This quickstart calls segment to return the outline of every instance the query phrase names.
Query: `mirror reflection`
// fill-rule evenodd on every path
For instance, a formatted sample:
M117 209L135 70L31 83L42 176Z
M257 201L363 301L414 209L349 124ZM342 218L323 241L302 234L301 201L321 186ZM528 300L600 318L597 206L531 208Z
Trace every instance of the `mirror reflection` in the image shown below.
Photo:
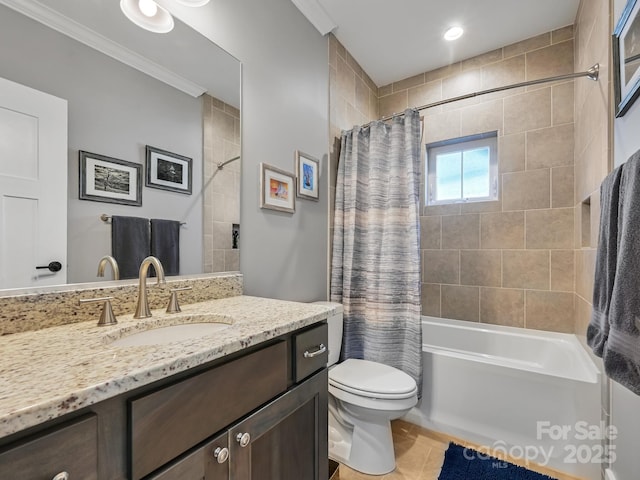
M179 271L180 275L239 270L238 236L240 229L239 209L240 161L240 65L237 60L176 18L174 30L167 34L150 33L137 27L125 18L116 2L78 2L74 0L42 0L51 12L75 23L74 39L33 19L28 7L32 1L21 2L24 14L0 4L0 78L66 101L68 120L65 159L54 171L66 170L67 189L61 181L39 180L50 189L66 190L66 198L54 211L38 232L38 241L44 245L53 243L53 232L65 232L64 252L57 255L33 243L34 258L28 262L16 259L19 248L7 249L6 245L30 245L27 234L17 230L26 217L16 214L12 228L3 228L3 237L10 230L13 244L2 238L4 260L13 257L14 265L27 265L29 283L0 265L0 289L97 281L113 278L113 268L106 269L104 278L98 277L98 264L103 256L112 254L112 226L110 217L119 216L177 221L182 224L179 231ZM79 151L142 165L141 207L79 198ZM6 127L15 111L0 104L0 129L4 134L0 138L0 189L3 205L19 175L2 171L21 157L34 159L34 164L44 160L9 133ZM179 158L191 158L192 190L157 188L163 179L162 170L156 171L155 185L147 186L146 146L176 155L155 161L157 168L166 159L180 167ZM49 265L53 260L63 264L58 272L34 267ZM117 239L126 244L128 237Z

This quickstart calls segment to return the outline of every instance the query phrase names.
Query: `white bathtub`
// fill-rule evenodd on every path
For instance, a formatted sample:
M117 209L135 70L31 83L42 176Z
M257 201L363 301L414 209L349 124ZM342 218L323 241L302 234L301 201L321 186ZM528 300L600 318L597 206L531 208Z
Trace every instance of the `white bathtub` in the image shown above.
M404 419L418 425L529 459L534 462L586 478L599 478L600 467L598 459L600 440L583 440L583 427L600 426L600 373L575 335L521 329L430 317L422 317L424 372L422 399Z

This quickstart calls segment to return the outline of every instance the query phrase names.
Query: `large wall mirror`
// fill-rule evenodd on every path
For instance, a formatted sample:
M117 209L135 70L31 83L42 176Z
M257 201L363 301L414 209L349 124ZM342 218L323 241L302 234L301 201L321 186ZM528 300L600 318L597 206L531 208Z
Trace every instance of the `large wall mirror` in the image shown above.
M0 78L64 99L68 105L66 222L55 222L51 228L66 229L67 234L66 280L60 281L45 269L33 273L50 284L102 281L113 278L109 268L104 278L96 276L99 258L112 253L111 224L100 217L123 216L175 220L183 223L180 232L180 275L239 270L239 252L238 247L240 187L240 62L176 18L174 30L166 34L151 33L134 25L121 13L118 1L37 0L0 0ZM79 150L143 165L142 206L135 206L84 200L79 199ZM192 159L192 193L145 186L146 146ZM11 284L5 275L0 290L29 287L23 284Z

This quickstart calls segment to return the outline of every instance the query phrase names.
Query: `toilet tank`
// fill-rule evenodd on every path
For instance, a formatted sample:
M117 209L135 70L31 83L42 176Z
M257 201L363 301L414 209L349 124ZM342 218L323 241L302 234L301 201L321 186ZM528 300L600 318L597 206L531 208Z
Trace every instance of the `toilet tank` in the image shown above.
M343 307L340 303L322 301L313 303L329 306L336 307L335 313L329 315L327 319L328 329L328 348L329 352L328 357L328 362L327 366L331 366L335 364L339 361L342 342L343 328Z

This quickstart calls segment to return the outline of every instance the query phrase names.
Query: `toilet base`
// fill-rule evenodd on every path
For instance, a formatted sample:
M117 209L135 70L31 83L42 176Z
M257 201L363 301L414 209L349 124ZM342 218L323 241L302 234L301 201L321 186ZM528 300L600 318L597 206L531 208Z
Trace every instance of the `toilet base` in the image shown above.
M382 475L395 471L395 456L390 421L386 418L376 422L368 421L362 424L357 419L353 419L353 425L348 425L341 419L337 417L338 413L335 406L330 403L329 414L329 457L359 472L370 475Z

